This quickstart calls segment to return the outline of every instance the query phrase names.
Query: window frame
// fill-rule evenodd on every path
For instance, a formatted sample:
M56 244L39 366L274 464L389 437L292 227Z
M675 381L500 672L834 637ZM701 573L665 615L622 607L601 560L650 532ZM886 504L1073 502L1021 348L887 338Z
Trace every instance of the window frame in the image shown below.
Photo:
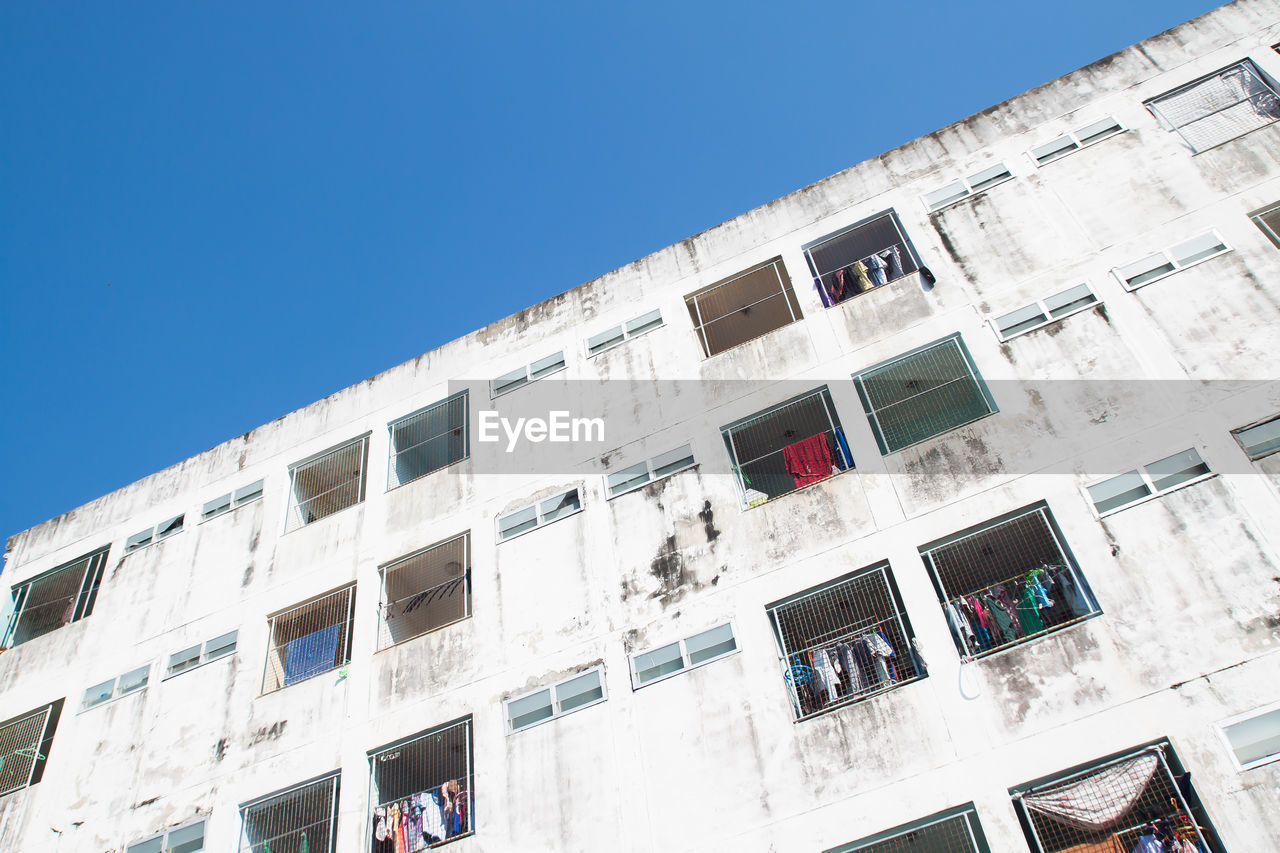
M441 630L472 617L472 554L471 529L410 552L378 567L380 584L379 601L379 631L376 651L388 649ZM463 615L398 640L388 635L384 640L384 630L387 622L386 611L388 604L398 602L388 602L388 578L397 570L406 566L410 562L431 552L451 545L461 540L463 553L461 583L463 587ZM414 593L420 595L437 589L453 581L447 580Z
M108 545L10 586L9 592L13 607L4 633L0 639L0 649L7 649L39 638L87 617L92 614L105 569L106 559L111 549ZM65 622L19 641L14 640L22 626L22 617L26 614L33 585L53 578L60 573L74 571L83 562L84 568L76 592L68 601L72 617ZM59 595L34 607L44 607L64 597Z
M988 321L1000 342L1007 342L1021 336L1053 324L1079 313L1083 312L1103 303L1086 281L1082 281L1068 287L1060 292L1036 299L1026 305L999 315L992 315ZM1000 324L1000 320L1011 315L1032 308L1037 308L1043 321L1008 334ZM1067 310L1061 309L1082 300L1077 300L1055 309L1049 307L1049 301L1081 288L1085 288L1092 300Z
M355 581L267 615L268 634L260 696L276 693L287 688L316 678L342 668L350 661L353 638L353 628L357 587ZM334 645L335 662L326 668L312 671L290 679L287 665L289 644L305 639L335 626L340 627ZM280 644L276 634L278 622L284 618L301 619L306 617L305 611L310 608L321 609L329 599L335 599L343 595L347 596L345 617L341 621L325 623L320 627ZM278 683L274 686L269 686L269 677L277 673L272 663L278 663ZM340 663L335 660L340 651L343 659Z
M918 255L895 209L889 208L803 245L802 250L810 272L821 292L825 292L824 307L828 310L864 294L902 281L918 274L922 266ZM825 272L819 272L819 265L814 256L814 252L850 234L873 225L883 219L888 219L899 239L897 243L891 244L890 249L900 244L912 268L910 272L904 272L899 278L887 279L883 285L875 285L869 290L851 293L827 305L825 301L830 300L830 291L823 282L824 277L848 268L858 261L866 261L865 257ZM881 249L875 255L887 250Z
M263 498L265 478L261 478L256 481L219 496L203 503L199 523L204 523L218 517L225 515L242 506ZM227 502L211 511L210 506L223 500Z
M396 755L387 760L382 757L389 753L396 753L429 738L443 735L457 729L462 729L465 748L466 784L460 788L467 796L467 830L456 835L448 837L423 849L433 849L476 834L474 750L474 721L472 715L466 715L367 751L370 766L367 808L370 821L375 820L375 812L404 797L398 797L378 802L381 798L378 786L378 764L395 760L400 757ZM367 825L366 838L372 836L372 823Z
M508 737L585 709L604 703L609 698L604 672L604 663L598 663L577 671L566 677L521 694L509 697L503 701L504 728ZM576 705L566 710L561 710L562 700L557 691L559 687L592 673L597 673L601 696L583 704ZM510 707L515 702L534 696L545 691L550 693L552 714L517 728L513 727ZM574 698L584 694L575 694L566 698Z
M1231 743L1228 731L1233 726L1266 716L1277 715L1276 729L1280 733L1280 701L1276 701L1243 713L1234 715L1218 722L1215 728L1237 772L1242 773L1262 767L1280 760L1280 745L1274 752L1248 762L1241 762L1235 748Z
M543 528L558 521L581 513L584 508L582 489L580 485L560 493L554 494L495 517L495 525L496 543L500 545L519 537ZM507 536L503 536L501 524L502 520L526 511L532 508L535 512L536 522L533 526ZM541 509L542 505L558 499L562 499L573 493L577 494L577 507L569 512L557 515L553 518L545 519Z
M1165 495L1202 482L1217 476L1217 472L1213 470L1205 459L1200 445L1194 445L1116 475L1086 483L1083 487L1084 496L1096 518L1102 519L1135 506L1160 498ZM1146 491L1144 495L1104 510L1100 510L1090 490L1100 485L1129 476L1134 473L1138 474ZM1158 488L1155 484L1155 479L1147 469L1151 466L1168 461L1188 452L1194 453L1199 460L1199 465L1181 469L1173 474L1179 475L1196 467L1202 467L1206 470L1166 487Z
M1272 97L1280 96L1275 84L1250 57L1246 57L1144 101L1144 105L1161 127L1175 134L1191 150L1193 157L1276 123L1277 118L1235 135L1217 141L1200 149L1181 132L1183 128L1242 104L1251 102L1253 98L1262 97L1263 92L1237 101L1228 107L1222 108L1179 125L1168 119L1160 108L1160 103L1171 99L1215 78L1221 78L1237 68L1252 72L1257 81L1271 93ZM1254 114L1258 113L1255 105Z
M688 442L671 450L617 469L613 471L606 470L604 477L606 500L612 500L640 489L646 486L698 466L698 462L692 448L692 442ZM610 478L641 467L645 466L645 479L617 492L610 484ZM660 466L654 464L664 457L673 456L681 451L688 451L683 455L675 458L673 462ZM658 469L675 463L681 463L677 467L660 474L655 473Z
M1215 227L1187 239L1164 247L1134 261L1111 269L1112 275L1126 291L1133 292L1146 286L1213 259L1234 251L1234 247L1225 240ZM1217 238L1220 249L1188 262L1181 261L1173 256L1172 251L1197 240L1211 235ZM1165 263L1154 266L1144 272L1139 272L1127 278L1121 273L1124 270L1160 257L1164 259ZM1139 278L1149 272L1163 268L1170 265L1171 269L1145 279L1136 284L1130 284L1133 280Z
M872 835L828 849L823 853L861 853L886 842L892 842L912 833L959 818L965 818L965 828L968 830L973 853L992 853L977 811L975 803L971 801L964 805L952 807L912 821L907 822Z
M1266 222L1265 217L1275 214L1280 214L1280 200L1248 213L1249 218L1262 233L1276 248L1280 248L1280 234Z
M666 323L660 308L656 308L621 323L610 327L594 335L588 336L585 340L587 358L591 359L632 340L664 327ZM591 339L610 334L616 330L619 335L618 339L609 338L605 340L614 342L592 349ZM657 315L655 324L637 326L641 331L632 331L629 327L653 315Z
M148 529L127 537L122 555L128 555L165 540L182 532L185 528L185 512L160 522Z
M489 381L490 399L495 399L567 369L567 361L564 348L508 372ZM518 371L523 371L525 378L518 380L513 379L500 388L497 384L502 379L513 376ZM535 370L534 366L555 358L559 359Z
M967 176L957 178L921 194L920 199L927 213L931 214L954 205L964 200L981 195L993 188L1014 179L1016 176L1005 160L997 160ZM964 191L955 197L948 197L936 203L929 202L929 197L950 188L958 184ZM984 178L984 173L993 171L999 168L1004 170Z
M32 761L25 774L25 781L7 788L0 788L0 798L6 797L10 794L30 788L41 780L64 705L65 700L60 699L0 722L0 735L12 727L17 727L39 718L38 733L33 742L26 746L20 747L9 754L30 757ZM5 777L0 775L0 785ZM0 738L0 744L5 744L4 740ZM4 772L0 767L0 774Z
M167 843L171 835L194 826L207 824L208 818L202 817L197 819L127 843L124 846L124 853L136 853L137 848L144 844L160 839L162 844L159 853L170 853L173 846ZM202 828L201 835L201 843L200 852L205 849L204 844L205 832Z
M1080 151L1123 133L1129 128L1113 115L1109 114L1072 130L1066 131L1054 138L1028 149L1027 154L1038 168L1042 168ZM1051 152L1047 159L1038 158L1035 151L1065 139L1070 141L1070 147ZM1111 126L1103 130L1110 131L1103 135L1094 134L1085 138L1080 134L1084 131L1110 120Z
M391 491L439 472L470 458L470 422L469 389L463 389L443 399L389 422L387 426L388 434L388 461L386 490ZM427 438L412 447L401 450L396 448L395 433L397 427L440 408L445 410L447 419L450 411L448 407L460 400L462 419L461 431L463 448L461 456L419 475L392 483L392 479L397 469L397 458L402 454L423 446L432 441L446 437L454 430L448 429L442 433Z
M795 292L794 286L782 256L778 255L762 263L753 265L726 278L686 294L682 299L693 323L693 330L705 360L715 357L802 321L804 315ZM784 299L791 319L781 324L712 352L709 337L706 332L707 326L745 312L750 308L761 305L780 296ZM769 268L773 269L778 285L778 290L761 299L708 320L703 317L700 299Z
M315 853L335 853L341 778L341 770L336 770L330 773L284 788L243 803L238 808L240 827L237 841L239 853L255 853L260 849L254 841L246 844L247 836L249 811L276 800L301 791L328 783L332 785L329 795L329 816L327 822L327 832L329 843L326 850L316 849Z
M220 659L235 655L238 647L238 628L170 654L160 681L165 681L206 665ZM195 651L194 657L185 658L183 662L193 661L195 662L175 671L174 657L186 653ZM215 646L212 651L218 653L210 655L210 644L227 638L231 638L229 645Z
M728 619L701 631L681 637L673 642L655 645L628 655L628 664L633 692L738 653L741 649L734 620ZM679 669L659 675L644 681L639 681L640 670L636 667L636 658L664 649L676 645L680 653L681 665ZM727 627L730 633L729 638L733 643L733 648L697 662L691 661L687 646L687 642Z
M367 497L368 459L371 431L332 446L288 466L289 485L284 534L287 534L310 526L363 503ZM295 512L301 518L301 504L308 504L325 495L343 488L345 483L330 487L301 501L298 500L298 474L316 464L356 446L360 446L357 496L353 502L304 521L294 524Z
M143 692L150 686L151 662L118 675L110 680L91 685L84 690L79 708L77 713L82 713L116 701L132 694ZM111 692L90 703L89 698L89 690L111 683ZM127 689L121 689L122 682L128 677L135 676L140 673L144 673L141 680L133 684L127 685Z
M1243 435L1249 431L1273 424L1277 425L1277 431L1280 432L1280 414L1276 414L1241 427L1231 430L1231 434L1247 457L1252 461L1259 461L1280 452L1280 436L1265 440L1262 445L1265 449L1260 452L1252 449L1243 439ZM1266 447L1267 442L1275 442L1275 446Z

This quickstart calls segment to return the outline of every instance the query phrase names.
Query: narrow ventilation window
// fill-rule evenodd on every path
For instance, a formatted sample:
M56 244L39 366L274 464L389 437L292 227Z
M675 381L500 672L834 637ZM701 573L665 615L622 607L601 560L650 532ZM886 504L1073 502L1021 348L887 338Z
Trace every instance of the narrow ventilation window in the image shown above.
M530 383L564 369L566 365L563 351L559 351L491 380L491 396L495 398Z
M1166 129L1176 132L1193 153L1202 152L1272 123L1280 117L1280 101L1276 86L1248 59L1205 76L1147 102L1147 107Z
M584 672L529 694L509 700L505 703L508 733L512 733L562 716L568 713L605 701L605 695L601 667L597 666Z
M499 542L506 540L574 514L581 511L580 491L576 488L498 517L497 521Z
M663 320L660 310L656 309L592 336L587 339L587 350L590 357L605 351L662 326Z
M170 829L157 835L128 844L125 849L125 853L199 853L205 849L204 842L205 820Z
M686 670L718 659L733 653L738 649L732 625L726 623L658 648L631 656L632 682L635 689Z
M999 184L1012 179L1013 175L1004 162L999 162L964 178L960 178L927 193L922 197L928 212L934 212L971 196L979 194Z
M147 686L149 679L150 665L146 665L99 684L92 686L86 690L82 699L81 710L85 710L143 689Z
M1209 477L1213 474L1196 449L1190 448L1139 468L1088 486L1087 491L1098 514L1104 516L1187 484Z
M1237 767L1242 771L1250 770L1280 760L1280 706L1251 712L1225 721L1220 727Z
M1114 117L1108 116L1065 134L1044 144L1034 147L1029 152L1039 167L1045 165L1083 148L1109 138L1122 132L1124 128Z
M264 481L261 479L204 503L201 514L201 521L206 521L230 511L243 505L254 501L262 497Z
M1233 431L1233 435L1250 459L1256 461L1280 451L1280 415L1258 424Z
M607 474L606 483L610 498L615 497L640 488L648 483L657 481L677 472L692 467L696 464L690 444L685 444L678 448L658 455L653 458Z
M174 653L169 656L165 677L168 678L220 658L234 654L237 645L238 631L232 631L209 640Z
M1044 298L1017 310L994 318L992 323L1000 340L1005 341L1040 328L1084 310L1100 302L1086 284L1080 284Z
M784 265L780 257L685 296L685 302L705 356L711 357L802 319L800 308Z
M307 525L362 502L365 497L365 471L367 463L368 435L323 452L317 457L294 465L290 469L290 489L289 506L286 524L286 533Z

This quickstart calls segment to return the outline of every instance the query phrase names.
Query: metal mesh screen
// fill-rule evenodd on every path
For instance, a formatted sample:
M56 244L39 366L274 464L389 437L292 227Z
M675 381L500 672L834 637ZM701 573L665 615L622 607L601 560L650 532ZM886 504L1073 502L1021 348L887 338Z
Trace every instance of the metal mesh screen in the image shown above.
M87 555L12 589L14 609L6 634L5 646L14 646L43 635L91 614L106 561L108 549Z
M380 606L379 649L396 644L470 616L470 536L466 533L390 564L383 569L383 601Z
M40 752L51 707L44 707L39 710L0 726L0 796L22 789L30 785L38 764L46 758Z
M371 801L374 805L371 823L371 850L375 853L411 852L444 843L475 831L474 793L471 757L471 720L467 719L420 736L400 745L371 754Z
M1280 115L1280 98L1251 61L1246 60L1154 100L1149 105L1153 112L1174 129L1195 152L1200 152L1275 121Z
M895 214L888 213L810 247L805 252L811 270L833 305L880 285L894 281L916 271L917 266L912 252Z
M349 659L351 638L350 629L355 593L354 587L348 587L273 616L269 618L270 642L264 674L263 692L267 693L320 674L342 665Z
M781 259L776 259L766 265L731 278L686 297L686 305L706 355L711 356L801 319L800 309Z
M851 467L852 461L829 391L824 387L721 430L749 504L777 497Z
M883 453L894 452L975 420L994 411L958 338L952 338L910 355L871 369L854 377L863 404Z
M286 532L299 528L363 501L365 481L364 472L367 455L367 436L328 452L318 458L291 469L291 483L290 504L286 525Z
M335 775L275 795L241 809L243 826L240 853L333 853L339 778Z
M988 847L978 840L983 837L979 828L976 812L970 811L915 826L869 842L839 848L839 853L987 853Z
M393 488L424 476L467 457L468 434L467 419L468 395L464 392L391 424L391 454L388 475L388 488Z
M944 612L957 648L964 658L986 653L1053 631L1099 611L1086 580L1060 542L1047 508L1040 507L1005 521L976 529L943 545L921 553L936 582Z
M887 565L864 570L846 580L805 593L799 597L768 608L781 648L780 665L798 719L835 706L857 701L926 674L912 646L913 637L902 610Z

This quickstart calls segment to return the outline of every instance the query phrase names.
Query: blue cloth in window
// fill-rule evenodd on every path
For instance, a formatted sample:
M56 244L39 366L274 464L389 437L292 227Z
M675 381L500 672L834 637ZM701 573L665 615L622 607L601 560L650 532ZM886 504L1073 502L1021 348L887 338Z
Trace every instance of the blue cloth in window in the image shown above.
M852 456L848 445L842 430L839 426L834 430L838 445L843 458L838 460L841 470L846 470L852 466Z
M342 626L335 624L301 637L286 644L284 666L284 684L288 685L331 669L335 666L339 637Z

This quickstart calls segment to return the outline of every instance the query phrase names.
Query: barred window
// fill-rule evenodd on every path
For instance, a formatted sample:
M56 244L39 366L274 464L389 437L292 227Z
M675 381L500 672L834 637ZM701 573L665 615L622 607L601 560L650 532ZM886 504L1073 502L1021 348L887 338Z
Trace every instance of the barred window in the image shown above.
M387 843L394 837L393 827L398 814L414 816L405 826L405 849L412 851L445 843L475 832L475 800L472 764L472 721L467 717L369 753L371 767L372 853L379 853L390 848Z
M355 589L352 585L268 617L270 642L264 675L263 694L268 693L344 665L350 658L351 638L350 628L353 614Z
M686 304L706 357L712 356L802 319L802 315L783 262L779 257L702 289L685 297Z
M40 782L63 704L63 699L51 704L0 723L0 797Z
M991 853L973 803L964 806L953 808L854 842L830 849L824 853Z
M895 212L889 210L805 246L803 250L825 304L833 305L916 272L918 267L914 251Z
M204 850L204 840L205 820L200 821L171 829L157 835L131 843L126 848L125 853L199 853Z
M264 481L260 479L252 483L204 503L202 508L201 521L209 520L262 497Z
M883 456L890 454L977 420L997 411L994 401L959 334L880 364L854 375L854 382Z
M365 497L365 472L367 461L368 439L367 435L326 451L315 458L290 466L290 497L286 533L362 502Z
M242 827L240 853L334 853L335 828L339 790L339 775L335 773L330 776L277 793L241 807Z
M390 461L388 471L388 489L410 482L466 458L469 454L468 441L468 391L462 391L442 401L393 422L389 425L390 437Z
M1178 244L1161 250L1139 260L1115 269L1113 273L1126 289L1132 291L1144 285L1166 277L1188 267L1230 251L1230 247L1215 231L1209 231Z
M853 467L853 460L828 388L824 386L722 428L722 435L741 489L745 506L755 506Z
M440 628L471 616L470 536L468 532L404 557L381 568L382 593L379 648L385 648Z
M1275 203L1250 214L1250 219L1276 247L1280 249L1280 203Z
M1149 101L1147 107L1164 126L1178 134L1194 153L1201 152L1276 121L1280 116L1280 102L1276 88L1251 61L1246 59Z
M920 550L935 586L950 631L961 657L968 658L987 654L1053 632L1100 612L1086 579L1065 546L1048 507L1042 504L961 532Z
M93 609L105 565L108 548L104 548L65 564L11 588L13 610L1 647L12 647L48 633L91 614Z
M1156 495L1171 491L1187 483L1210 476L1212 472L1195 448L1190 448L1149 464L1087 487L1087 491L1099 516L1103 516L1143 501Z
M824 585L815 587L766 607L779 644L781 672L797 719L802 719L879 694L927 675L913 646L914 635L887 562L863 569Z

